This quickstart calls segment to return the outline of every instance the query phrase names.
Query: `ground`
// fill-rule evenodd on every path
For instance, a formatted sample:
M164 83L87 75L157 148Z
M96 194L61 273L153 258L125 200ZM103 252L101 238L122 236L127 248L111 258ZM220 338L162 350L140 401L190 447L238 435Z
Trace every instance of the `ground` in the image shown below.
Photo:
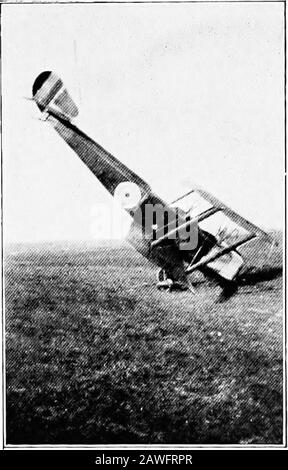
M194 294L187 292L162 292L155 289L155 269L131 248L125 245L112 246L50 244L46 245L19 245L7 248L5 255L6 366L7 444L67 444L165 443L200 444L278 444L282 442L282 337L283 329L282 277L258 283L243 283L236 294L225 302L217 302L220 288L210 283L201 283ZM280 250L277 262L281 264Z

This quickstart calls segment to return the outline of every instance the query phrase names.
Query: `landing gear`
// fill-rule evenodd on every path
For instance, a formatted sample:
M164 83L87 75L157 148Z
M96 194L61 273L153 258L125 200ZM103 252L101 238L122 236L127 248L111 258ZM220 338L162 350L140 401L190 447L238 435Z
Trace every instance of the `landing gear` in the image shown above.
M165 269L162 268L158 271L157 276L157 289L161 290L162 289L168 289L171 293L174 283L172 279L168 277L168 275Z
M173 290L179 290L181 291L189 289L193 292L193 288L192 284L188 283L189 284L180 281L178 280L174 281L173 277L167 273L168 272L164 269L162 268L158 271L157 276L157 287L160 291L162 289L166 289L170 292Z

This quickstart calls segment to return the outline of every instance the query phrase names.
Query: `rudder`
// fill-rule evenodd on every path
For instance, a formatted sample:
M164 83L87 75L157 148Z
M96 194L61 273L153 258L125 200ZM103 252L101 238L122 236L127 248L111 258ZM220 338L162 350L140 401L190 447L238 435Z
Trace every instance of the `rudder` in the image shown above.
M43 71L36 79L33 85L32 90L33 98L41 112L49 112L49 110L70 120L78 115L78 109L74 102L70 96L61 79L54 73L50 71Z

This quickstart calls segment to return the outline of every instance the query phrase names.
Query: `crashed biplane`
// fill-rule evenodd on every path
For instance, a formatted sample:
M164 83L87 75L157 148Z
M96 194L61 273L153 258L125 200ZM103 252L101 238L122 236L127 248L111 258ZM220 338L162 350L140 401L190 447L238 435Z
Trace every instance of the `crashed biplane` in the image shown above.
M131 224L127 239L134 248L158 267L158 287L177 288L192 288L194 276L197 271L215 280L230 294L236 290L237 278L245 266L244 257L238 249L254 240L259 238L267 244L267 254L274 241L268 234L236 213L207 192L196 188L170 204L165 202L153 192L146 182L75 126L72 121L78 114L78 110L62 81L57 75L49 71L44 71L36 79L32 88L33 98L44 117L48 121L104 186L112 196L116 198L131 217Z

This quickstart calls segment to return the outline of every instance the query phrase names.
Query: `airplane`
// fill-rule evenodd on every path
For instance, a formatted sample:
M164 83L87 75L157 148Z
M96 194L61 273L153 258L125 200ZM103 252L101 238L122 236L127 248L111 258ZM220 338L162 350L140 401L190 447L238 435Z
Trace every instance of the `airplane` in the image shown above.
M36 79L32 88L32 99L37 105L43 116L80 158L113 197L119 202L121 206L131 217L131 224L126 240L140 253L158 267L157 287L169 290L177 289L194 291L197 280L196 271L221 285L224 298L229 297L237 291L237 280L245 267L245 259L239 248L259 239L267 245L266 253L270 253L275 244L274 238L244 218L202 188L195 188L173 202L168 204L155 194L146 182L72 123L78 114L78 109L60 78L52 71L43 71ZM254 248L251 255L255 255Z

